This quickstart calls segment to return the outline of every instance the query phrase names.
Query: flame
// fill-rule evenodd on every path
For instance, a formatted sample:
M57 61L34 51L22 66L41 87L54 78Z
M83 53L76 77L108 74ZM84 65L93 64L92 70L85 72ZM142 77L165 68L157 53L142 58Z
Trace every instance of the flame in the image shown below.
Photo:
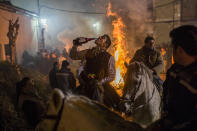
M119 50L116 50L115 55L115 61L118 61L119 55Z
M126 62L130 59L127 57L128 50L125 36L126 36L125 31L126 26L125 25L123 22L122 18L116 13L111 11L111 3L108 4L107 15L108 17L113 15L114 19L112 22L113 28L112 36L114 41L113 40L113 44L115 48L115 51L111 53L114 54L115 59L116 73L115 80L111 83L114 88L119 89L124 86L124 82L123 77L125 74L127 70L124 64ZM120 94L122 93L117 92Z
M166 53L166 50L163 48L161 48L161 54L163 57Z
M111 6L112 8L111 3L108 3L107 15L108 17L111 16L118 16L117 13L111 11Z
M69 44L67 43L64 48L65 48L68 53L69 51L72 47L72 44Z
M172 64L174 64L174 58L172 54Z
M66 58L61 55L60 56L58 59L58 67L60 70L62 66L62 62L65 60L68 60Z
M57 58L56 54L54 53L52 53L51 56L53 59Z

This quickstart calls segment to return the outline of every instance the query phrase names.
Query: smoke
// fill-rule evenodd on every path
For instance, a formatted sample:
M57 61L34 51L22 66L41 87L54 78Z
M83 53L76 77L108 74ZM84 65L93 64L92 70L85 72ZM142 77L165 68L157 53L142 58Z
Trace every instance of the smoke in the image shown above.
M62 31L58 33L57 38L60 41L65 44L65 46L67 50L68 51L71 46L72 48L72 40L76 38L77 37L93 37L93 38L97 37L103 33L102 27L103 28L102 24L103 22L101 17L99 20L99 16L95 17L91 16L91 17L83 15L78 15L76 16L70 16L70 17L72 20L72 24L71 24L67 27L65 27ZM91 47L95 45L92 43L87 44L83 45L83 49Z
M54 48L59 47L60 49L64 47L68 48L72 46L72 40L77 37L81 36L88 37L97 37L103 34L111 34L113 28L111 23L113 19L106 17L106 14L101 15L91 14L80 14L74 13L62 12L55 10L45 8L47 7L42 7L42 5L60 9L71 10L86 12L101 12L106 13L107 6L110 1L112 5L112 11L118 13L122 18L126 26L126 40L131 50L134 48L138 48L142 46L144 42L144 37L148 34L152 34L152 26L149 24L147 24L147 20L149 20L152 14L151 13L152 0L123 0L125 1L117 0L58 0L40 0L41 10L41 17L48 20L47 21L48 28L45 35L46 45L48 47L52 47ZM35 2L30 4L28 1L23 0L19 0L19 2L14 2L20 5L29 5L24 7L30 8L32 4L33 10L37 10L36 7L37 3ZM93 45L89 45L85 45L88 47Z
M124 0L124 2L120 2L119 0L113 0L111 1L112 7L112 11L118 13L122 18L126 26L126 37L128 45L129 46L131 50L141 47L144 43L144 38L148 35L152 35L153 31L153 30L152 26L146 22L151 19L152 14L151 13L152 0ZM112 20L114 19L112 18L111 18Z
M59 44L57 43L63 43L62 45L65 46L59 48L61 49L65 47L67 49L67 52L71 46L72 48L72 40L76 38L77 37L97 37L105 33L109 33L107 32L108 30L106 26L105 28L106 18L105 14L98 14L78 13L74 13L62 12L45 8L42 9L42 14L43 18L47 19L47 23L48 27L46 34L46 44L51 47L56 48ZM49 3L51 2L45 3L45 5L55 8L61 9L78 11L85 12L105 12L105 10L98 10L95 8L95 4L94 0L76 0L68 1L58 0L53 4ZM88 48L93 46L95 45L91 43L90 44L86 44L81 48Z
M126 26L125 30L126 34L126 39L129 48L132 53L138 48L142 46L144 43L144 38L148 35L152 35L153 33L153 29L152 25L147 22L151 19L152 15L151 6L152 8L152 0L124 0L124 2L123 2L119 0L110 0L112 1L106 0L74 0L71 2L66 1L68 5L73 5L68 7L68 9L84 11L101 12L107 13L107 7L109 2L111 2L112 6L112 11L118 13L118 15L122 18L124 23ZM67 14L65 21L66 24L67 22L67 27L65 26L64 30L60 31L58 35L57 39L67 45L65 46L68 48L72 46L72 40L77 37L81 36L90 37L96 37L103 34L112 34L113 27L111 22L115 19L112 17L107 17L105 13L105 15L100 15L78 14ZM100 24L99 30L95 31L93 25L93 24L97 22ZM67 19L71 20L70 24ZM91 46L92 45L87 45L87 47Z

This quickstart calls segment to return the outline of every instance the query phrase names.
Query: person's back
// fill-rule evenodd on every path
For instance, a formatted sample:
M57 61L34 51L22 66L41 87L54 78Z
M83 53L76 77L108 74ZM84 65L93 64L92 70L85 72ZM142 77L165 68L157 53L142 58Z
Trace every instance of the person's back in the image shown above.
M57 87L57 81L56 74L58 71L58 63L56 62L54 62L53 67L49 73L49 80L51 88L53 88L53 89Z
M171 30L170 36L172 40L173 50L173 55L175 63L167 72L166 80L164 83L164 89L163 100L164 104L163 109L165 114L166 114L161 124L163 128L170 129L177 128L177 130L181 130L196 131L197 129L196 125L197 121L197 107L196 109L197 101L197 27L188 25L187 25L176 28L172 32Z
M19 98L23 91L23 89L26 85L26 83L31 79L28 77L24 77L22 80L16 83L16 99L17 103L16 104L18 107Z
M69 64L66 60L62 62L62 66L61 70L57 73L56 72L57 84L58 84L57 88L61 89L66 95L68 92L73 92L76 88L76 81L73 74L67 66L69 65Z
M197 82L196 84L197 78L197 60L196 62L186 67L182 67L182 66L176 64L171 67L168 71L167 74L167 78L164 84L164 94L165 102L164 111L167 111L169 116L171 116L171 118L177 121L184 121L190 119L195 112L197 113L197 111L195 108L197 99L197 95L186 88L184 84L187 84L183 81L185 81L191 84L191 89L196 88L197 90Z

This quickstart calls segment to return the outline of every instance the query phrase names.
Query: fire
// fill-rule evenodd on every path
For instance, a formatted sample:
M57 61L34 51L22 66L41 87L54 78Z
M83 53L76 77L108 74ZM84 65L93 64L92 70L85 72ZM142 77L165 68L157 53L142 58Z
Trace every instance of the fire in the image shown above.
M115 61L118 61L119 57L119 50L116 50L115 55Z
M57 58L56 54L54 53L52 53L51 56L53 59Z
M111 11L111 3L109 3L108 6L107 12L107 16L117 16L117 14Z
M124 23L123 22L122 18L116 13L111 11L111 3L108 4L107 17L112 16L116 19L112 21L113 29L112 36L114 41L113 42L115 49L115 51L111 53L113 53L115 58L116 74L115 80L111 83L114 88L119 89L124 86L124 82L123 77L125 74L127 70L124 64L126 62L130 59L125 55L128 53L127 49L127 45L125 35L126 37L125 31L125 27L126 27Z
M172 64L174 64L174 57L172 55Z
M63 48L65 48L68 53L71 48L72 48L72 44L69 44L66 40L65 44L66 43L65 47Z
M163 57L166 53L166 50L163 48L161 48L161 54Z

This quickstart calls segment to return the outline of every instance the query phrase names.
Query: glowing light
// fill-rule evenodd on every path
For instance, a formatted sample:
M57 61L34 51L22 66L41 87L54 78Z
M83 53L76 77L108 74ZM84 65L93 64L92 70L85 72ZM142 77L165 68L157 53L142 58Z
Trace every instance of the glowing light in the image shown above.
M47 23L47 19L40 19L40 22L44 25L48 24Z
M99 22L95 22L97 23L93 23L92 27L93 25L93 28L94 32L98 34L100 30L101 27Z
M99 23L97 23L99 22L95 23L94 22L93 27L97 28L95 27L99 27Z
M47 19L40 19L41 27L45 29L46 33L48 30Z

